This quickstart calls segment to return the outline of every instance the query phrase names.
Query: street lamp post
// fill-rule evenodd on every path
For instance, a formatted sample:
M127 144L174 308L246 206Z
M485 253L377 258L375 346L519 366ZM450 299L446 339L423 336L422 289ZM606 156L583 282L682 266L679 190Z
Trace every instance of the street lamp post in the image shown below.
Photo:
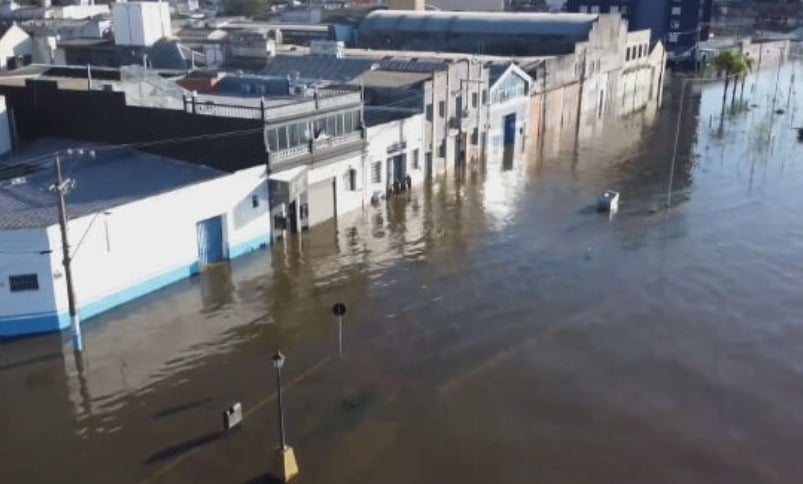
M282 390L281 371L285 361L284 355L278 350L272 359L276 371L277 393L277 403L279 436L279 445L276 451L275 458L275 467L274 471L279 479L283 482L287 482L298 474L298 468L292 447L288 446L286 442L284 419L283 397Z
M666 200L666 208L668 209L671 205L673 182L679 142L680 132L687 88L688 82L712 82L719 81L719 78L709 79L711 78L685 78L682 83L681 94L679 102L679 109L676 123L673 146Z
M682 85L681 94L679 102L679 109L677 117L670 168L669 181L667 191L666 206L667 210L671 205L671 200L674 174L681 126L686 91L688 83L691 79L684 79Z
M281 372L285 359L283 354L279 351L273 357L274 366L276 370L277 390L279 436L279 449L286 449L286 441L284 421L283 401L281 377Z

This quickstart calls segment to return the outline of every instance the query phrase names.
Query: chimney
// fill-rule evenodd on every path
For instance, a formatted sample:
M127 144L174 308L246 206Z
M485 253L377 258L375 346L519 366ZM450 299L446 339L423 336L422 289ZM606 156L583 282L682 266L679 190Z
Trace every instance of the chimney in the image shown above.
M425 11L425 0L389 0L388 8L391 10Z

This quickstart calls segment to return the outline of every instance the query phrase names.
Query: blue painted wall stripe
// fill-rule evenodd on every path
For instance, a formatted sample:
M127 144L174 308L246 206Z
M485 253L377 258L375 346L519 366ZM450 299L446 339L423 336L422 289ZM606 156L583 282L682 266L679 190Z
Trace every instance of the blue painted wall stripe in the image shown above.
M199 273L199 263L195 262L188 265L183 265L165 272L157 276L79 307L79 315L83 321L111 309L168 286L181 280L191 277ZM67 313L58 314L52 311L9 316L0 316L0 337L10 337L58 331L69 327L70 323L69 317ZM267 248L270 244L270 234L264 234L256 238L242 243L229 246L229 257L235 258L251 252Z

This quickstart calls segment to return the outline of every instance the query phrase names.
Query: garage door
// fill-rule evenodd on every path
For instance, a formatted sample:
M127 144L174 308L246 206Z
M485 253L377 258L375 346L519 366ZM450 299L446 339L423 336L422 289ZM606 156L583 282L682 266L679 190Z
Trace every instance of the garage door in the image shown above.
M329 179L318 183L309 185L308 190L308 200L309 222L310 227L335 217L335 202L334 179Z

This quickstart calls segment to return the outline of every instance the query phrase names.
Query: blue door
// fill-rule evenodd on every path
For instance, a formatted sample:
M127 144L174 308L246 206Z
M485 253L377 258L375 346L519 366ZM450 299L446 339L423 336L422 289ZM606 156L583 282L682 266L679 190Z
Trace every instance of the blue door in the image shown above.
M223 261L226 257L223 235L223 221L222 216L216 216L197 223L197 231L199 262L202 268L207 265Z
M504 146L506 147L515 145L516 137L516 114L514 113L504 117Z

